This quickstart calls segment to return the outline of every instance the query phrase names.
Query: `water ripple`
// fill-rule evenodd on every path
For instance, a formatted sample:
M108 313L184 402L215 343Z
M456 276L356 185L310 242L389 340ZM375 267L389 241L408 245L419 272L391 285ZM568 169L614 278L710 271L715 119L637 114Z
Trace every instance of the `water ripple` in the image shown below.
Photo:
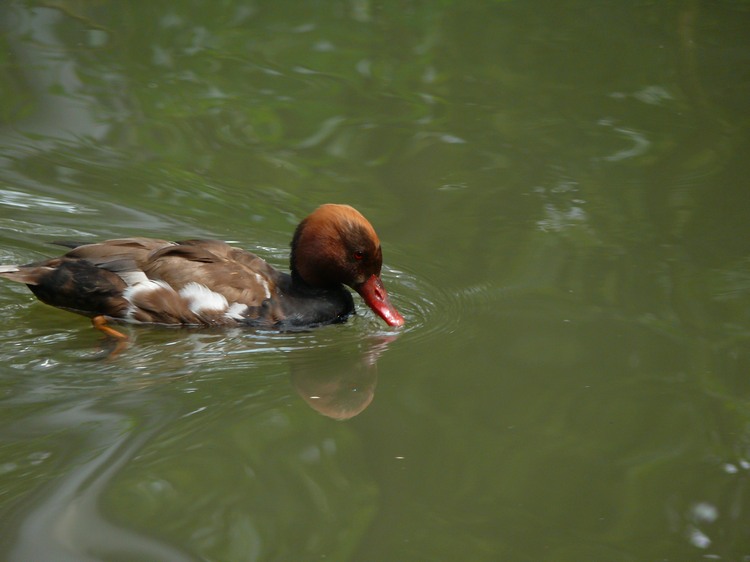
M460 300L455 293L433 283L422 275L417 276L415 273L400 269L384 268L383 277L391 295L391 301L404 317L406 322L403 332L422 339L427 339L439 334L453 333L457 328L462 316L462 308Z
M393 303L405 318L406 322L403 332L419 339L434 339L441 335L450 334L464 328L478 315L497 308L499 302L515 298L518 295L529 291L531 287L515 286L502 286L490 281L486 281L464 286L446 286L434 282L422 272L418 275L412 272L400 269L384 268L383 276Z

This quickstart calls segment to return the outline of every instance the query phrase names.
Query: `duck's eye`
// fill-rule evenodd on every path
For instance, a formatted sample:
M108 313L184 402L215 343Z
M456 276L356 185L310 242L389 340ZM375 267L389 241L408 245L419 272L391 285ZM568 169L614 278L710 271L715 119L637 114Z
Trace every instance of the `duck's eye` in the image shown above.
M360 251L355 251L353 255L354 259L358 261L362 260L364 257L364 252Z

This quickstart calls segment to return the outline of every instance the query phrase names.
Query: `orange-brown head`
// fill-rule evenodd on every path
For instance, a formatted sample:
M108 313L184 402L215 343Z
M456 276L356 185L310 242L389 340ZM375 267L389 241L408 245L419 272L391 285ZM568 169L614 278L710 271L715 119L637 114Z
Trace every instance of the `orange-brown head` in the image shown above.
M326 204L319 207L299 224L292 239L291 268L293 278L311 287L326 288L342 284L348 285L362 296L367 305L391 326L402 326L405 320L390 303L389 298L380 278L382 263L382 253L379 239L371 224L356 210L349 205Z

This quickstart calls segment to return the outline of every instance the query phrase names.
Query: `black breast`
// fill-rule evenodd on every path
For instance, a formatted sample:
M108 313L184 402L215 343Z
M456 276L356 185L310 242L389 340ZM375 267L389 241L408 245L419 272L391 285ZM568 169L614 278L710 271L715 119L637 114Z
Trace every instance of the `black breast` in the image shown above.
M275 324L278 329L299 329L324 324L344 322L355 310L351 293L341 285L326 289L315 289L292 282L292 278L288 274L284 274L277 282L278 295L273 298L282 318Z

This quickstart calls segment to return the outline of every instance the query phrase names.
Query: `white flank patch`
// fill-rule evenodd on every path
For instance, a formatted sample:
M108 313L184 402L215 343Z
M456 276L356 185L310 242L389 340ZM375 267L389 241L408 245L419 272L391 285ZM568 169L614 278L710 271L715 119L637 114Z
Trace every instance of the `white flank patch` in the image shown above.
M267 283L259 274L255 273L255 276L259 283L263 286L265 299L267 299L271 298L271 294Z
M243 319L248 307L244 304L235 302L225 311L225 316L234 320L239 321Z
M195 282L192 282L185 285L178 293L188 302L190 310L196 314L199 314L204 311L225 311L228 307L228 301L224 296L209 289L205 286Z
M140 284L147 284L151 282L143 271L138 270L134 271L129 271L119 272L118 275L129 286L134 286Z
M165 282L160 280L153 280L149 279L143 274L144 281L128 286L123 292L123 296L130 304L130 305L125 315L125 320L133 320L133 316L138 308L132 304L135 297L140 293L161 290L168 290L174 292L171 286Z
M145 281L128 286L123 292L123 297L129 301L130 301L133 296L141 292L146 292L158 290L174 290L167 283L161 280L153 280L146 278Z

